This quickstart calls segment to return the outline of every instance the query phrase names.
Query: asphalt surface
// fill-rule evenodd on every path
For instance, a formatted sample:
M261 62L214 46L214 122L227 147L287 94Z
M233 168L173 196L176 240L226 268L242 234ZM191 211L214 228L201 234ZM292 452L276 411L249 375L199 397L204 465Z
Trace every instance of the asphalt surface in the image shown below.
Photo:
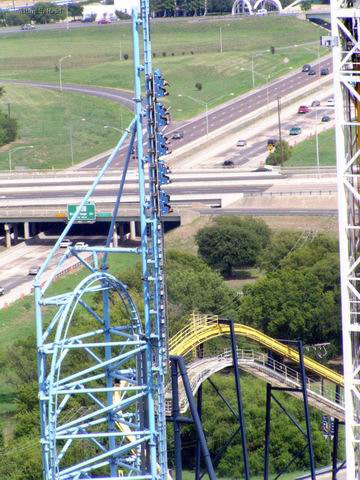
M332 72L332 61L330 57L320 61L315 67L316 75L310 76L306 73L298 71L274 81L265 86L208 111L208 129L210 133L262 107L265 103L275 101L278 97L282 97L300 89L307 85L314 85L318 82L320 69L325 66ZM207 123L205 115L200 115L194 119L174 127L169 126L165 133L171 140L172 132L181 130L184 138L171 141L171 150L175 151L179 148L200 138L207 134ZM86 94L103 98L125 105L129 108L133 108L132 92L110 88L69 84L63 84L63 90ZM38 88L58 90L59 86L55 84L17 80L11 83L25 84ZM105 155L91 162L86 162L85 169L101 167L109 155ZM122 164L122 159L126 146L119 153L118 158L114 161L113 166L118 166ZM263 149L263 144L259 148ZM247 152L247 156L252 153Z

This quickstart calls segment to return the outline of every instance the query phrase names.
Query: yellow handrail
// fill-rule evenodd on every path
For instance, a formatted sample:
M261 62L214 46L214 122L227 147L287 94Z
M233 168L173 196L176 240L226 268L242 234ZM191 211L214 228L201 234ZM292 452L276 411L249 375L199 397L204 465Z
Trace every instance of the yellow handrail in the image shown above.
M172 337L169 342L169 351L170 355L177 355L184 356L199 345L216 337L229 334L229 326L219 323L218 317L198 314L192 314L189 324ZM297 363L299 362L299 355L296 350L278 341L251 327L242 324L234 323L235 334L250 339L260 344L270 350ZM305 356L304 363L306 369L333 383L340 385L344 384L343 376L310 358Z

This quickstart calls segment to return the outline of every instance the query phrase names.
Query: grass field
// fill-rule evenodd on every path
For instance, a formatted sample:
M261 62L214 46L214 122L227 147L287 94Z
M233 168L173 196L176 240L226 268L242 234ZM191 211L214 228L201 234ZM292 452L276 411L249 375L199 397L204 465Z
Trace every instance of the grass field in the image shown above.
M201 102L208 102L210 107L231 98L231 93L238 95L252 88L251 57L253 53L256 85L264 84L269 74L271 78L283 75L327 52L324 48L319 51L318 43L321 29L303 21L288 17L254 18L201 22L194 18L173 22L155 22L152 26L152 43L154 55L154 66L161 68L171 84L171 104L174 119L190 118L204 109L204 105L190 100L186 96L195 96ZM0 79L30 79L44 81L58 82L59 76L57 69L59 57L71 54L63 63L63 81L132 89L132 61L123 59L125 53L131 57L130 24L101 27L71 29L67 31L44 31L26 32L26 43L22 34L1 35ZM220 27L222 36L223 54L219 51ZM202 84L202 89L199 93L195 88L196 81ZM273 55L267 50L272 44L277 51Z
M23 299L11 304L8 308L1 310L0 331L0 355L3 355L6 350L10 349L15 342L31 335L35 334L34 296L28 296ZM54 283L48 293L54 295L65 292L70 292L89 273L82 268L81 270L60 279ZM117 255L110 255L109 260L110 270L115 276L119 276L130 267L134 265L137 260L137 255L123 254L121 256ZM13 387L7 384L3 371L0 375L0 415L8 413L14 409L14 405L11 401L13 397ZM51 318L49 312L44 318L45 323Z
M75 164L114 146L119 137L119 133L111 129L104 129L104 125L121 126L127 126L132 114L126 109L107 100L74 93L62 93L15 85L5 85L5 94L1 99L1 109L7 111L9 106L11 115L17 118L19 126L19 139L12 144L0 148L0 169L5 170L9 169L9 156L8 151L20 146L33 145L34 149L25 149L12 153L12 169L29 168L33 169L50 168L64 168L72 165L72 151Z
M286 166L316 166L317 162L316 155L316 144L315 135L313 137L298 144L294 147L291 158L286 164ZM319 158L321 166L334 166L336 163L334 129L329 129L319 135Z

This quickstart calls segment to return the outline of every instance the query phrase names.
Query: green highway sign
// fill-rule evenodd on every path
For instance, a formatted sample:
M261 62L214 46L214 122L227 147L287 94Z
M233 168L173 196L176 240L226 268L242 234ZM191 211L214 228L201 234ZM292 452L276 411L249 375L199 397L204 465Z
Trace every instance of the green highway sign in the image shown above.
M97 217L104 218L110 218L112 217L112 213L108 212L99 212L97 215Z
M83 206L83 207L76 221L79 222L92 222L96 221L96 211L95 204L93 203L88 203ZM69 220L74 216L76 211L79 206L80 205L73 204L69 204L67 207L67 212L68 220Z

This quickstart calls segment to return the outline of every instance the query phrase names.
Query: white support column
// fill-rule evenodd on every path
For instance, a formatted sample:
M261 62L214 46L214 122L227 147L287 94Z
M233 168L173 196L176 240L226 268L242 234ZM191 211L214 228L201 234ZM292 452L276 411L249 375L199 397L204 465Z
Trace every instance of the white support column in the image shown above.
M116 225L115 226L113 233L112 241L113 243L113 247L117 248L118 246L118 235Z
M11 248L11 225L7 224L4 225L5 233L5 244L6 248Z
M29 222L24 222L24 239L26 240L30 238L30 229Z
M331 0L331 10L332 36L328 40L333 49L335 108L337 173L338 177L339 237L340 247L343 355L344 373L345 408L346 458L346 478L350 480L360 480L360 395L358 387L360 382L360 280L360 184L358 178L360 162L360 94L360 74L359 70L360 52L359 42L360 10L352 7L353 3L349 1Z
M131 240L135 240L136 236L136 222L134 221L130 221L130 238Z

